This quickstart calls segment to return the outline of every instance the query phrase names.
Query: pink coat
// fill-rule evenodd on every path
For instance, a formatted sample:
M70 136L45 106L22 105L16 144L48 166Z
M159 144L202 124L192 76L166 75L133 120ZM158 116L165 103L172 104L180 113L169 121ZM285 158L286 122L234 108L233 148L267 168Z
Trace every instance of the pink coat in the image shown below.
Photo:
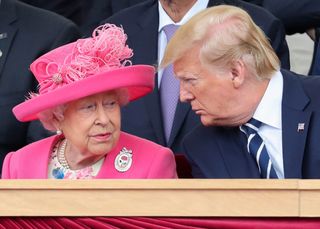
M177 178L175 161L174 156L171 150L147 140L122 132L121 133L118 144L112 151L108 153L100 170L96 177L98 179L109 178L130 179L153 178ZM60 136L53 136L48 138L35 142L26 146L15 152L12 152L6 155L2 169L2 179L48 179L48 168L49 158L53 147L58 140ZM119 172L115 167L115 159L119 153L124 147L128 150L132 150L132 163L130 168L124 172Z

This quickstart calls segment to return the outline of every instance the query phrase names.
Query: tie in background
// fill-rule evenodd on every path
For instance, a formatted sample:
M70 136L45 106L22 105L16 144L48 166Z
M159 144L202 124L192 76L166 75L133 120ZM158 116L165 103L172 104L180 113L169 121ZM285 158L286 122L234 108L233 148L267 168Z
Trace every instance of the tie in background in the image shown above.
M165 68L162 75L160 86L160 94L162 113L163 121L165 136L167 143L168 143L170 136L174 117L177 104L179 97L179 82L174 76L173 67L171 63L170 65ZM166 35L168 43L171 38L179 26L172 24L166 25L163 29Z
M314 48L314 52L313 57L312 64L310 68L309 75L320 75L320 28L316 28L315 30L316 34Z
M241 126L240 125L240 130L245 133L248 139L247 146L248 151L255 159L258 165L260 173L262 178L278 178L278 177L274 169L270 158L265 145L262 139L257 132L260 127L261 127L262 123L259 121L252 118L245 124Z

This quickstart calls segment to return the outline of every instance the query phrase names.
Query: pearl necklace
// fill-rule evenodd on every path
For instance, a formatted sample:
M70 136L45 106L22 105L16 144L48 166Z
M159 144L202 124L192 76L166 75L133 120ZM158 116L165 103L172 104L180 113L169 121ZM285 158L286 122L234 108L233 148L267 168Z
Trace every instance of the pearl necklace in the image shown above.
M69 170L70 168L70 167L65 157L65 151L67 143L67 141L65 138L60 144L58 150L58 155L57 155L59 163L64 167L64 168Z

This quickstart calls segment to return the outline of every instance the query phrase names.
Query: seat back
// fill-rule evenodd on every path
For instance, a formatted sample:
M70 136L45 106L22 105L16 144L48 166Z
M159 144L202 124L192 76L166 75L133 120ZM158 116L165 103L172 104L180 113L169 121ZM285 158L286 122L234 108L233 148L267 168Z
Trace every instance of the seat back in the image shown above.
M177 173L179 178L193 178L192 173L191 167L189 163L184 154L178 153L180 154L175 154L175 158L177 169Z

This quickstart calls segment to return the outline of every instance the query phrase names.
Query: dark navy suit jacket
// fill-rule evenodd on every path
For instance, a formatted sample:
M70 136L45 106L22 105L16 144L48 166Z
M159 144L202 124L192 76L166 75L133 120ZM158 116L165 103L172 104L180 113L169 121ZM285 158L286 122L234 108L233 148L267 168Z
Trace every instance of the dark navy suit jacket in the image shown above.
M0 48L1 52L0 59L0 166L4 157L9 151L14 151L31 142L49 135L42 127L39 122L25 123L18 122L12 112L12 108L16 105L24 101L29 92L37 90L37 81L29 69L29 65L38 57L54 48L79 38L80 33L77 27L70 21L53 13L33 7L15 0L1 0L0 9Z
M320 138L320 77L316 76L312 77L304 77L285 70L282 71L284 82L282 108L282 136L283 152L284 170L285 178L320 178L320 146L319 142ZM256 163L251 155L247 152L246 145L246 137L238 128L206 127L200 125L183 140L183 147L189 161L192 166L192 172L194 177L210 178L259 178L260 176ZM298 123L304 123L304 130L298 131Z
M152 93L132 103L122 109L122 130L141 137L146 138L162 145L170 147L176 153L183 153L181 142L184 136L200 123L200 119L192 111L189 104L183 103L178 103L171 134L168 144L166 144L162 124L161 110L158 87L156 86ZM134 53L132 60L133 64L145 64L158 65L158 29L159 23L158 0L148 0L148 1L126 9L103 21L123 26L125 32L128 36L128 46L133 49ZM269 37L274 48L277 52L283 62L284 66L289 67L288 49L284 39L285 35L284 29L282 25L273 15L262 8L237 0L210 0L208 6L223 4L227 4L239 6L247 10L254 20L264 31ZM158 85L157 78L155 84Z

